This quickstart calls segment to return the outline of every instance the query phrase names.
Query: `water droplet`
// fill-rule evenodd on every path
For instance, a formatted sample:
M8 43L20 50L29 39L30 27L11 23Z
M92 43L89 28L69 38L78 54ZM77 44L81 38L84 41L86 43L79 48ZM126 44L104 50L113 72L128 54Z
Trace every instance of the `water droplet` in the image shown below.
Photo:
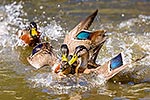
M43 15L44 14L47 12L43 11Z
M122 14L120 15L123 17L126 15Z
M61 5L57 5L58 9L60 6Z
M43 9L43 6L40 6L40 9Z
M38 10L34 9L34 13L35 12Z

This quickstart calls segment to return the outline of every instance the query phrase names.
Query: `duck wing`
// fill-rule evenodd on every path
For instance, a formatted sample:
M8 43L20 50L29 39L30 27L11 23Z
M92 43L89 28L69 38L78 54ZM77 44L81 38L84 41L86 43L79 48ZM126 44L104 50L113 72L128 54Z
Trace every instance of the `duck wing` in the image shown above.
M113 58L109 61L107 62L103 65L96 68L96 72L99 74L102 74L106 80L108 80L121 71L126 68L128 64L123 65L123 60L122 53L119 53L118 55Z
M64 43L69 44L70 44L72 38L74 38L77 34L83 30L85 30L89 29L89 28L93 22L98 12L98 10L95 11L95 12L90 15L84 20L80 22L80 23L76 25L74 29L73 29L67 34L66 35L64 41Z

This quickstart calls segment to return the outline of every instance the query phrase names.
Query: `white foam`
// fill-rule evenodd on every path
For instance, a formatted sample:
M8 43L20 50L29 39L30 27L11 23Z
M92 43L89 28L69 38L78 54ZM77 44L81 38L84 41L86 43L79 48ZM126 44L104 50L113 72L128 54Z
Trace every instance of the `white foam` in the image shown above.
M40 27L42 28L40 29L42 33L42 37L47 36L49 38L51 39L49 40L56 40L57 42L58 38L62 37L64 33L63 28L59 25L57 24L55 20L51 21L53 22L49 22L51 23L44 27Z
M6 15L7 13L7 18L4 20L7 21L8 24L18 26L20 27L25 25L23 23L24 18L23 20L20 16L24 15L24 12L22 8L23 8L22 3L23 2L16 3L18 2L14 2L11 4L3 6L5 7Z
M15 34L17 32L18 28L22 29L27 26L27 24L29 24L29 22L25 22L28 20L26 19L21 18L21 16L25 16L27 14L23 11L22 7L23 9L23 2L18 2L20 3L14 2L11 4L10 4L3 6L2 7L3 12L0 12L2 14L1 17L2 18L3 16L3 20L0 23L0 46L5 47L11 47L13 48L19 46L25 46L23 42L19 39L18 38ZM54 21L51 22L46 26L45 27L41 27L40 29L42 33L42 37L46 36L47 37L51 40L56 40L61 37L63 36L64 32L61 26ZM26 24L25 26L24 22L28 23Z
M3 19L0 23L0 46L5 47L10 47L14 48L13 47L22 45L22 44L18 38L15 34L17 30L17 27L19 27L23 26L23 19L19 17L23 14L22 6L23 7L20 1L19 3L14 2L11 4L7 4L9 5L2 6L2 9L4 13L2 14L3 18Z

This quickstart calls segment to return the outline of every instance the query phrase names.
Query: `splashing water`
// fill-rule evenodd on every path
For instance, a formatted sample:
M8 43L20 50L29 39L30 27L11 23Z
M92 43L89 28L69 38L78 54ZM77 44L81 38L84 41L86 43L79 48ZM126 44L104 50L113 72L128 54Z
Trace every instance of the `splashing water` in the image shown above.
M50 40L54 40L58 41L58 38L62 37L64 33L64 32L61 26L60 25L56 25L58 24L54 21L51 21L53 22L49 22L51 23L44 27L40 27L42 28L40 29L42 33L42 36L40 36L44 38L46 35Z
M16 33L17 29L16 27L23 26L23 19L19 17L23 14L23 12L21 2L18 4L15 2L9 5L5 5L4 7L1 7L4 13L6 13L2 15L3 19L0 23L0 46L5 47L13 47L22 45L22 43L17 37L14 33Z
M144 71L145 70L141 70L137 71L138 68L135 67L139 66L143 66L142 69L145 65L145 69L149 69L150 63L149 64L150 55L149 57L150 51L149 46L150 41L149 38L149 34L144 33L140 34L136 33L136 30L135 33L133 27L128 27L131 26L137 27L136 26L136 24L145 24L149 24L149 17L147 16L143 16L141 20L141 16L140 16L137 18L129 19L129 20L122 22L119 24L115 26L113 26L114 29L118 29L120 30L116 30L109 34L109 38L106 43L102 49L98 59L97 60L98 63L103 64L108 61L113 57L119 53L122 52L124 55L124 64L129 63L138 58L142 56L146 53L148 54L148 56L135 65L137 66L131 65L126 69L122 72L131 73L132 71L132 74L127 74L131 76L130 77L128 81L132 80L132 78L141 80L139 81L141 82L147 80L148 82L149 78L144 78L143 75L145 76L146 75L150 72L150 70ZM52 94L67 94L74 90L82 90L86 91L89 90L94 87L100 87L106 83L106 82L102 75L94 76L91 75L87 76L83 76L78 79L78 83L76 80L76 77L62 80L61 81L57 79L55 75L52 75L52 73L45 73L43 74L39 73L33 77L30 77L29 80L34 87L47 87L43 89L43 92L46 92ZM108 91L104 89L105 90L99 90L99 94L111 95L115 92L111 91ZM133 32L129 32L126 30L131 28ZM143 20L147 20L143 23L142 19ZM144 36L147 35L147 37ZM62 92L57 92L60 91Z
M32 84L34 88L37 87L44 87L43 91L48 93L55 94L67 94L74 91L78 90L84 92L91 89L95 87L103 86L106 81L103 77L102 75L98 75L98 76L94 74L90 75L86 75L85 77L85 75L75 76L74 75L62 78L58 77L56 74L52 73L39 73L34 76L28 78L28 79L30 83L31 84Z
M24 2L19 2L18 4L15 2L9 5L5 5L5 10L7 14L7 18L5 19L9 25L13 26L17 26L21 28L24 24L23 23L25 19L22 19L21 16L25 15L25 12L21 9L23 8L22 3ZM16 28L15 30L14 27L8 27L9 30L16 32Z
M126 63L131 62L134 57L137 58L142 55L146 53L148 54L148 56L137 64L137 66L142 68L144 69L131 74L132 77L140 79L139 83L140 82L143 82L148 81L149 83L149 74L150 70L148 70L150 66L150 33L150 28L148 27L150 23L150 16L140 15L136 18L133 18L122 22L116 25L110 24L104 25L106 24L104 24L100 26L104 29L106 27L111 30L110 35L109 33L109 38L99 54L98 62L102 64L109 60L116 55L121 52L124 52L125 57L125 61ZM14 2L14 3L4 6L0 7L1 11L0 12L0 50L1 50L0 54L4 54L5 55L1 56L0 61L5 61L7 64L7 60L12 63L11 67L14 67L14 63L18 63L17 66L23 66L21 67L17 67L15 71L18 72L21 70L25 70L28 65L24 65L16 61L15 57L16 59L18 55L15 53L7 53L7 51L3 52L2 50L6 50L8 48L12 48L20 46L24 46L23 45L22 41L18 39L18 38L15 34L18 28L22 28L27 25L23 24L28 21L28 19L24 19L20 17L28 15L23 10L23 5L22 7L23 2L18 3ZM45 92L52 94L67 94L73 90L78 91L78 90L84 92L91 89L92 88L97 86L99 87L105 83L106 82L101 75L95 76L83 76L78 79L78 85L75 77L61 80L61 81L57 79L56 75L51 74L53 73L49 73L43 72L45 73L40 73L32 75L28 78L27 79L32 86L35 87L42 87L42 91ZM39 30L43 33L43 37L46 36L51 40L51 39L59 42L57 38L61 38L64 34L65 33L62 27L54 21L50 22L47 26L42 26ZM127 73L136 70L135 66L132 65L129 69L124 72L128 72ZM109 91L107 91L103 90L105 91L100 91L100 94L107 93L104 95L109 94Z
M23 2L18 2L20 3L13 2L12 4L6 5L3 7L1 7L2 11L2 13L0 25L0 44L1 48L6 47L11 47L13 48L18 46L22 46L25 44L14 34L17 32L18 28L22 29L26 27L27 26L29 26L23 23L29 23L27 19L23 19L22 16L26 16L28 14L23 11L23 5L22 7ZM42 34L41 38L45 36L46 36L52 40L56 40L62 36L63 36L63 30L60 25L59 25L54 21L51 22L51 23L44 27L41 27L40 30L42 33Z

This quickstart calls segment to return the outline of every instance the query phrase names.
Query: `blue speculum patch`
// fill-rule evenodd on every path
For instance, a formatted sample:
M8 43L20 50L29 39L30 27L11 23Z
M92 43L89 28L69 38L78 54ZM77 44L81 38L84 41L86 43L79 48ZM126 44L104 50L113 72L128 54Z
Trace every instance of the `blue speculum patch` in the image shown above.
M110 68L113 69L117 68L123 65L123 62L121 53L119 54L115 57L111 59L110 64Z
M81 31L76 37L78 38L76 39L83 40L89 39L90 35L90 32L85 31Z
M32 54L33 55L39 51L43 46L43 44L41 44L37 45L34 49L33 47Z

